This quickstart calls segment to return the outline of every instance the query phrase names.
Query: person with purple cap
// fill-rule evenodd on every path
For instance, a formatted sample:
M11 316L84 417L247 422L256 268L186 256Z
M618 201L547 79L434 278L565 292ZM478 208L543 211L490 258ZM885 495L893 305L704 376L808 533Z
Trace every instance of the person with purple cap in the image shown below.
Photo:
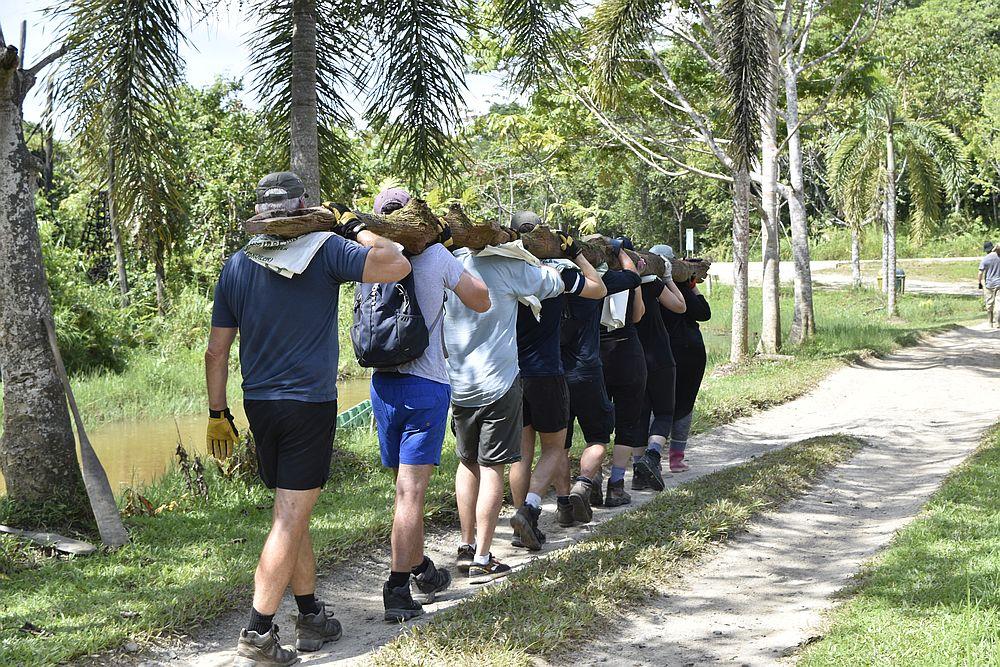
M394 368L379 368L372 374L371 401L379 438L382 464L393 470L395 477L395 509L391 539L391 568L388 580L383 584L384 619L400 623L422 614L422 603L433 603L436 594L450 586L451 578L446 569L439 569L424 553L424 501L431 474L440 463L451 395L443 338L443 320L447 291L453 292L464 306L479 314L490 309L490 297L486 285L469 271L447 250L453 243L448 225L440 220L438 239L420 253L410 257L417 305L427 325L429 345L418 358ZM410 200L410 194L401 188L388 188L375 197L374 214L387 215L405 206ZM411 593L411 578L417 592Z
M309 532L310 515L329 474L337 418L338 298L342 282L395 282L410 273L410 264L395 244L370 232L355 215L342 206L330 206L338 222L333 233L320 232L318 249L301 272L289 276L262 266L240 249L226 261L216 286L205 363L209 404L208 443L216 459L230 457L238 437L226 397L230 350L238 332L244 406L254 436L259 474L266 487L274 489L273 520L255 572L253 600L248 623L239 636L234 665L291 665L300 661L295 650L281 645L273 618L289 585L296 600L295 648L304 651L317 651L325 642L338 640L343 630L329 607L316 599L316 565ZM292 171L265 175L257 187L257 212L289 211L305 207L304 185Z

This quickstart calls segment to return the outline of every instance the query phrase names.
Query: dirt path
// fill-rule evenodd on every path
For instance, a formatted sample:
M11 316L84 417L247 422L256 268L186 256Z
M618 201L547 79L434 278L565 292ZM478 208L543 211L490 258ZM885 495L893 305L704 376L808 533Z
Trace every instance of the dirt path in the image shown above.
M599 643L574 656L574 663L621 662L623 654L635 665L681 664L717 660L768 663L783 649L806 638L833 591L915 511L945 473L973 449L981 432L1000 415L1000 333L963 327L887 358L846 368L830 376L805 397L697 437L690 443L691 473L668 477L672 486L810 436L838 432L859 435L874 444L837 472L819 489L753 528L750 536L725 549L669 597L634 615L612 642ZM380 586L387 569L387 554L383 551L350 567L339 567L321 580L319 596L332 602L345 627L344 638L324 652L304 657L307 664L345 664L361 660L373 649L394 637L401 628L381 622ZM146 665L226 665L246 612L240 611L224 616L194 638L198 644L180 656L170 647L145 656ZM566 531L553 525L550 505L546 506L547 551L567 545L588 534L591 525ZM452 562L458 533L450 531L433 535L428 552L441 565ZM509 548L510 531L503 519L493 552L515 566L528 560L525 552ZM454 604L474 591L456 576L458 585L445 601L427 607L430 613ZM286 599L277 619L290 637L292 602ZM594 518L606 520L613 512L599 509ZM650 494L635 494L638 502L648 501Z

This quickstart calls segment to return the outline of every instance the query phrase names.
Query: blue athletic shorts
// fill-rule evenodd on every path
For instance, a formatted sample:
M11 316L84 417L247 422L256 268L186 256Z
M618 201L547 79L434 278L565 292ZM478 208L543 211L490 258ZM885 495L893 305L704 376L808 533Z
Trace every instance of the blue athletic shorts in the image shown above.
M380 444L380 452L383 465L390 468L398 468L400 464L415 465L440 464L450 399L450 386L416 376L392 372L374 372L371 384L371 398Z

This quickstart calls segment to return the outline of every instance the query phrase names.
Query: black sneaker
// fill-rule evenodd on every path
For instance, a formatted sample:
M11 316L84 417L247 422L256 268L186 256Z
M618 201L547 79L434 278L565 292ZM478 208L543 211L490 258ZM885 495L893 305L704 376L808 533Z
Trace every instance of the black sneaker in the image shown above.
M469 569L469 582L472 584L482 584L508 575L511 571L510 566L504 564L499 561L490 553L488 563L484 565L473 563Z
M447 589L451 582L452 578L449 570L436 568L432 560L425 556L426 568L420 575L413 574L413 581L419 591L411 596L415 601L424 604L429 604L434 602L436 594Z
M243 629L240 635L232 667L253 667L261 665L285 667L299 663L300 660L295 650L281 645L278 635L278 625L272 625L271 631L262 635L256 632Z
M660 469L660 455L656 452L648 449L634 465L634 476L643 482L656 492L663 491L665 487Z
M591 508L596 507L600 507L604 505L604 499L602 491L603 475L599 471L592 481L590 492L590 504Z
M511 544L533 551L540 551L546 536L537 528L537 522L542 510L525 503L510 520L510 524L514 531L514 539Z
M384 620L397 623L409 620L423 614L423 607L413 599L410 591L409 580L406 585L396 588L390 588L388 581L383 584L383 600L385 609Z
M557 503L557 521L560 526L566 528L571 527L575 524L574 511L574 507L572 503Z
M624 489L624 479L617 482L613 482L609 481L607 485L607 490L605 498L605 507L615 507L625 505L631 503L631 497Z
M642 491L649 490L650 486L646 482L644 477L638 471L637 466L633 465L633 474L631 482L631 490L636 491Z
M334 617L334 613L322 603L318 603L320 611L314 614L297 614L295 627L296 641L295 646L297 650L310 652L319 650L324 643L340 640L342 633L341 623Z
M593 511L591 505L591 500L593 483L577 476L570 491L570 503L572 510L572 518L576 521L582 523L587 523L591 521L593 517Z
M467 544L463 544L458 547L457 554L457 566L463 570L467 570L474 560L475 552L475 548L472 546Z

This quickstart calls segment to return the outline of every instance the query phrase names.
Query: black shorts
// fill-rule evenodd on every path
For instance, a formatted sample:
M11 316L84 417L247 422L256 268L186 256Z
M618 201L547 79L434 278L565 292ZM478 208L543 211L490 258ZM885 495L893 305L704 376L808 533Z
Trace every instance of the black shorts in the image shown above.
M597 375L590 378L582 378L568 381L570 400L570 414L565 448L570 449L572 445L574 426L574 421L578 421L586 443L591 444L609 444L615 426L614 409L607 395L602 375Z
M643 407L640 419L640 424L645 427L641 442L646 443L649 437L654 435L669 439L674 416L676 381L676 369L671 365L648 371L643 400Z
M322 487L328 479L337 421L337 401L315 403L293 400L244 400L244 406L256 447L259 475L266 486L271 489L306 490Z
M523 410L522 424L526 427L531 426L539 433L554 433L567 428L570 416L570 400L568 387L564 375L556 376L521 377Z
M521 412L522 408L521 385L516 378L512 385L504 395L489 405L477 407L465 407L452 404L452 430L456 437L456 454L461 461L469 465L476 464L490 466L511 464L521 460Z
M643 404L643 396L645 388L645 369L643 365L642 372L626 384L606 384L606 390L614 408L615 421L614 444L631 447L644 447L646 443L644 439L645 429L640 422Z

